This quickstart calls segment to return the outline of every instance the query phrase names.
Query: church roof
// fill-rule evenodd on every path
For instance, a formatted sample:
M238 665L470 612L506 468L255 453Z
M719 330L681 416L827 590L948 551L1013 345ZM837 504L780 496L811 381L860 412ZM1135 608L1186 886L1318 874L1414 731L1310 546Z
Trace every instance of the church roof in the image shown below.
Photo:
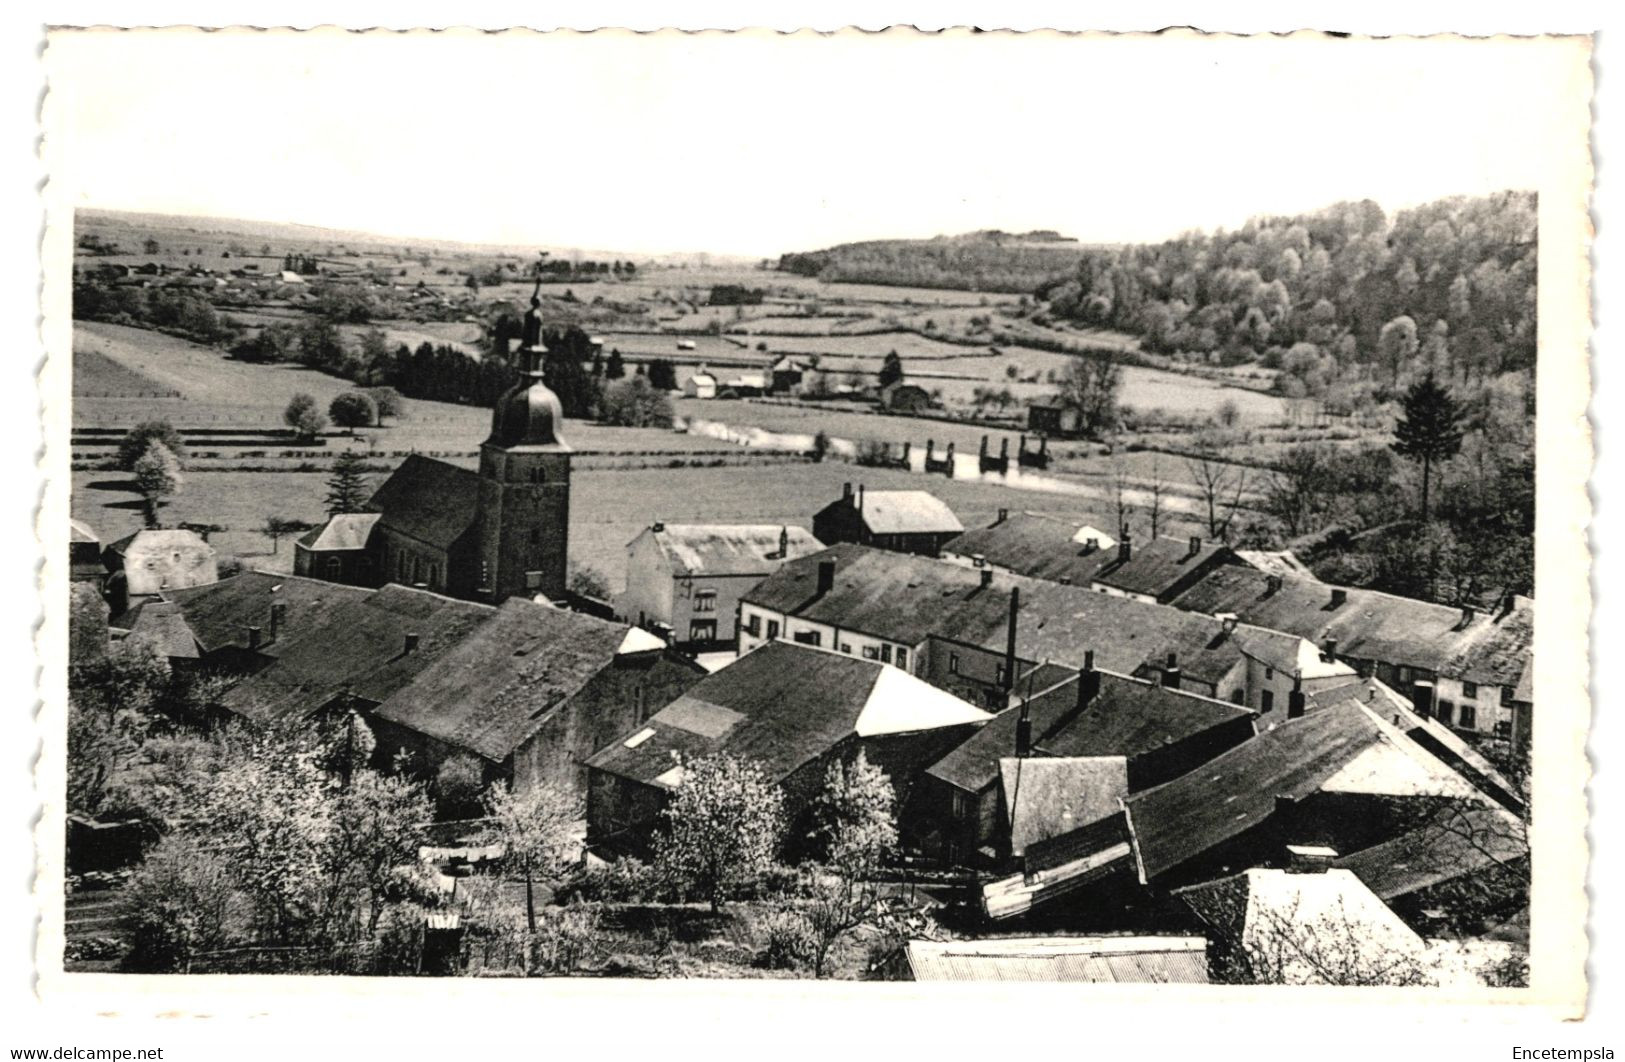
M310 530L298 539L298 545L311 550L326 551L366 549L373 526L381 519L379 513L341 513L331 516L326 523Z
M478 476L475 472L437 460L414 454L408 457L373 494L370 504L380 512L383 526L434 547L447 549L476 523L478 510Z

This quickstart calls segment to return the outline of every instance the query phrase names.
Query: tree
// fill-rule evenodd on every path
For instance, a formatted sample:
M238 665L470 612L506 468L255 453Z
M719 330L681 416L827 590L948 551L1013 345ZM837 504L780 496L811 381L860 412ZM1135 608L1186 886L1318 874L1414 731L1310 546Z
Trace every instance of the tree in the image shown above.
M822 977L830 951L842 937L874 919L879 910L880 894L872 878L875 871L896 851L898 840L894 790L886 774L870 764L862 750L850 765L837 761L826 772L824 786L813 807L814 828L811 840L830 873L815 877L811 900L803 910L814 940L812 959L815 977Z
M419 845L424 842L422 826L432 817L432 805L422 784L364 769L356 771L338 799L329 859L330 865L356 883L367 899L367 936L374 936L397 867L415 862Z
M1395 427L1395 441L1390 447L1400 456L1420 463L1422 471L1421 520L1425 525L1429 518L1429 492L1433 465L1451 459L1459 452L1464 434L1463 424L1465 412L1449 392L1437 383L1431 372L1408 389L1402 400L1401 416Z
M704 897L715 913L730 893L757 880L775 861L784 829L782 792L769 781L759 766L726 753L682 763L682 780L663 813L664 825L656 839L656 861L673 882Z
M676 369L675 365L671 360L662 358L651 359L648 365L648 381L653 388L660 391L671 391L677 389Z
M161 249L161 245L156 238L150 236L143 239L143 252L148 255L155 255L159 253Z
M1186 463L1206 509L1208 534L1214 538L1223 541L1228 539L1229 529L1239 507L1246 485L1246 469L1206 456L1187 459Z
M315 398L308 394L298 393L293 396L284 412L283 418L286 424L293 428L301 440L311 440L326 427L327 420L318 407Z
M480 760L471 754L458 753L445 758L436 769L432 787L438 817L445 819L467 818L480 814L484 808L485 794L484 768Z
M1118 421L1117 400L1121 385L1121 368L1112 357L1102 354L1089 354L1075 357L1069 362L1063 375L1057 400L1060 406L1078 413L1080 434L1097 435L1115 428Z
M241 930L242 906L227 862L220 854L198 846L191 837L173 836L160 841L131 876L126 895L132 916L131 948L123 963L126 969L138 972L164 973L188 971L193 957L198 953L223 947Z
M636 376L610 384L605 390L600 403L600 419L607 424L634 427L656 427L669 428L673 422L673 412L670 399L666 393L655 388L647 378Z
M372 401L375 408L377 423L381 427L386 417L401 417L404 412L404 399L396 388L389 386L379 386L366 389L365 393Z
M886 355L879 372L878 381L879 386L883 388L893 383L900 383L904 378L904 368L897 351L893 350Z
M1148 513L1150 525L1150 536L1153 540L1160 536L1164 494L1168 491L1160 472L1160 459L1154 457L1150 483L1147 492L1150 498Z
M618 348L612 348L606 362L604 373L604 380L619 380L626 376L625 362Z
M371 426L376 418L377 411L372 399L367 393L356 390L341 393L333 398L328 409L328 414L334 424L342 428L350 429L352 436L357 428Z
M290 534L297 534L311 529L309 522L272 515L268 515L261 529L261 533L271 540L273 545L273 556L279 551L280 538Z
M117 458L119 467L126 471L134 471L136 462L144 455L150 443L158 442L164 445L177 460L185 461L186 453L185 446L179 431L165 420L149 420L141 423L129 431L119 443Z
M612 595L607 578L597 569L572 562L570 566L568 589L570 593L584 597L605 601Z
M365 463L361 455L354 451L344 451L336 456L327 483L326 508L330 515L367 512L370 495L364 475Z
M580 846L577 829L585 811L578 803L550 785L534 784L522 791L499 785L487 796L486 814L490 822L487 836L489 841L503 844L507 863L518 866L524 876L528 929L533 934L537 928L533 882L539 877L545 881L558 881L579 856Z
M1400 316L1388 322L1382 327L1378 341L1379 360L1389 368L1392 379L1397 383L1403 366L1415 356L1419 348L1416 322L1410 316Z
M135 463L133 471L135 485L143 500L146 527L153 528L158 527L158 510L164 499L180 491L183 482L179 460L162 442L153 441Z

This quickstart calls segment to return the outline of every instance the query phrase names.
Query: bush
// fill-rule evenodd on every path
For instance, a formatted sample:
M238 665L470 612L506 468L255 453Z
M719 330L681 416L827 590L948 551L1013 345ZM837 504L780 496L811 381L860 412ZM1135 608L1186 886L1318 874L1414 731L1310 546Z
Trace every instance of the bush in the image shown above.
M439 816L446 820L473 817L483 812L484 787L483 766L475 757L465 754L456 754L443 761L437 770L432 788Z
M555 974L572 974L578 969L583 959L596 949L602 938L600 910L594 905L573 904L567 907L546 909L539 921L535 938L536 970Z
M140 423L120 441L117 459L119 468L126 471L133 471L136 463L146 452L150 444L156 442L162 444L177 460L184 461L186 454L184 443L180 434L168 421L152 420Z
M303 393L298 393L293 396L284 412L284 421L297 432L302 439L314 438L326 425L326 418L320 410L313 396Z
M335 396L328 407L328 414L334 424L340 427L352 430L372 425L377 416L377 409L373 399L366 392L351 390Z
M816 936L808 918L793 909L780 909L767 916L762 923L765 937L765 946L762 956L763 965L772 969L803 969L815 960L818 947Z
M583 869L560 891L560 895L573 901L628 904L666 902L672 894L669 886L657 869L635 858L629 857Z

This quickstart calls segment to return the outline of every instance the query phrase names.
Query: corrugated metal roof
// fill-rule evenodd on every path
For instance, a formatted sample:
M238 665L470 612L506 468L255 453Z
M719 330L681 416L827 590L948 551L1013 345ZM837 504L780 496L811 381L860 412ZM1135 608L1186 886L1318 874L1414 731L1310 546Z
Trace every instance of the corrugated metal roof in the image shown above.
M1081 938L1049 937L939 942L910 940L907 950L908 963L916 981L971 981L1105 983L1173 983L1204 984L1209 982L1205 940L1200 937L1165 937Z

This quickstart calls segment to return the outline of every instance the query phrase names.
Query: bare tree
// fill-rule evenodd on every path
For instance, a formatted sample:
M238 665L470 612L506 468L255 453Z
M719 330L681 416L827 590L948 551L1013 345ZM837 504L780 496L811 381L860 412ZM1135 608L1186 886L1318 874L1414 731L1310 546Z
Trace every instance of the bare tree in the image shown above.
M1229 529L1239 507L1246 485L1245 469L1209 457L1187 458L1187 466L1206 507L1208 533L1213 538L1223 541L1228 539Z
M1153 459L1152 477L1149 489L1151 502L1149 507L1150 533L1152 539L1159 537L1160 533L1163 495L1165 490L1165 483L1160 472L1160 459Z

